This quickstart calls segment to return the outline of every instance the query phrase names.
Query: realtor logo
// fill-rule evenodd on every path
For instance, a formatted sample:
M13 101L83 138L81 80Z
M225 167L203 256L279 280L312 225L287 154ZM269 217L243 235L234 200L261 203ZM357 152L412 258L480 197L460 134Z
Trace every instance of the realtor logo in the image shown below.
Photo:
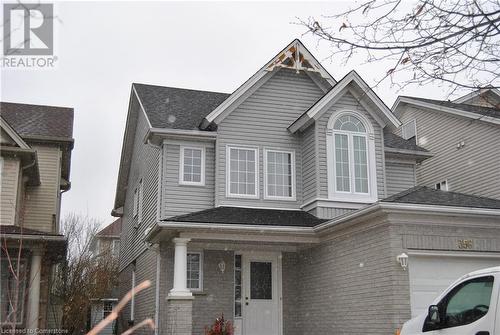
M20 56L35 55L40 56L49 55L53 55L53 36L54 27L53 22L53 4L35 4L13 3L11 4L4 4L3 9L3 20L4 34L3 38L4 44L3 46L4 56Z

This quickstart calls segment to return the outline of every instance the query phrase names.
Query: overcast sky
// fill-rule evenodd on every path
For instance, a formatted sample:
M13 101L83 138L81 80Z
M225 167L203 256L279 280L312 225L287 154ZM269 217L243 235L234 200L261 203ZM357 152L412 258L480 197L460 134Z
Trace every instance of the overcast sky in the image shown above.
M299 38L337 80L354 68L370 84L388 68L378 64L361 65L362 59L352 61L345 67L337 60L324 60L328 55L328 44L319 44L312 36L303 36L304 28L294 24L297 17L329 15L347 7L354 2L292 2L225 3L125 2L55 3L56 24L56 54L58 58L57 68L52 70L22 70L2 69L1 101L73 107L75 111L74 132L75 146L73 151L71 177L72 189L63 196L62 213L75 212L97 218L106 224L113 220L110 214L113 204L131 83L135 82L231 93L279 51L295 38ZM445 91L435 86L409 88L399 94L423 96L431 98L446 98ZM398 94L386 84L377 88L376 92L390 107Z

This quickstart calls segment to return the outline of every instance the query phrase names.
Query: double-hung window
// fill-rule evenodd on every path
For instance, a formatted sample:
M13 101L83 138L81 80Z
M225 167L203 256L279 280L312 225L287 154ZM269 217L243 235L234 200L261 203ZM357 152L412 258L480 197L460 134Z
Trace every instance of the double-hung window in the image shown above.
M1 269L0 272L1 281L0 296L0 324L20 324L23 322L25 295L27 267L24 259L19 262L16 259L11 262L3 258L0 262ZM19 277L16 276L19 270Z
M375 164L375 142L372 128L368 129L369 123L356 113L345 112L338 115L332 116L328 125L327 137L328 181L329 198L334 200L352 202L362 202L367 203L377 201L376 169Z
M295 200L295 156L293 151L285 151L270 149L264 149L264 166L265 198L269 199L290 200Z
M258 148L235 147L229 146L227 148L227 168L228 172L227 189L228 196L254 198L258 198Z
M205 183L205 149L197 147L181 147L180 172L179 178L180 184L189 185L194 185L203 186Z
M202 267L203 269L202 252L187 252L187 288L193 291L202 291L203 287L202 286Z

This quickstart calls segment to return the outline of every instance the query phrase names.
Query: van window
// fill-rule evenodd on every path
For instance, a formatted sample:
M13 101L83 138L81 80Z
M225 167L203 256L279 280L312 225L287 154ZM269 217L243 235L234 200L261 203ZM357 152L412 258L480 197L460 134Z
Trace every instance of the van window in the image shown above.
M489 309L493 285L494 276L488 276L486 277L476 278L462 283L453 289L443 300L440 310L444 311L444 328L456 327L466 325L476 321L486 315Z

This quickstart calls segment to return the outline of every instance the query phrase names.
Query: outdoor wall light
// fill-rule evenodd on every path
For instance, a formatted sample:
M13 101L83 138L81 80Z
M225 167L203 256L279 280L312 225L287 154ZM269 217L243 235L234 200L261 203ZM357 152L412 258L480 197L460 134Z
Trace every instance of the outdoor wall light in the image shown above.
M218 263L218 267L221 273L224 273L225 271L226 265L224 261L222 260Z
M402 253L396 257L397 262L400 264L404 271L408 266L408 255L404 253Z

